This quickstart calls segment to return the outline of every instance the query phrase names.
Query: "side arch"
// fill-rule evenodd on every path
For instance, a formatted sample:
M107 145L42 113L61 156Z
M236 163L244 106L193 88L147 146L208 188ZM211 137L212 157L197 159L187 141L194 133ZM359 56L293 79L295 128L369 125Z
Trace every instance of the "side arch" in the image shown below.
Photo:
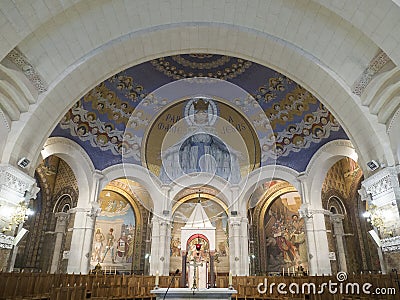
M329 170L336 162L345 157L348 157L357 162L358 160L358 156L351 142L346 140L335 140L326 144L318 150L312 158L308 165L304 175L306 187L303 191L304 200L308 202L313 208L322 208L321 196L322 186L326 176Z
M163 198L162 186L160 181L155 175L145 168L139 165L133 164L126 164L119 164L111 166L107 168L102 171L103 177L100 182L100 190L104 188L108 183L116 179L124 178L132 180L139 183L140 185L144 187L149 194L151 203L147 206L145 202L141 204L150 210L155 209L158 207L163 207Z
M275 179L279 179L287 182L291 184L296 190L300 191L300 183L298 179L299 173L292 169L285 166L275 165L277 166L265 166L257 169L250 173L248 177L241 182L240 186L244 186L240 195L238 199L238 205L244 213L247 209L247 205L251 195L259 185L267 181Z
M93 174L95 171L94 165L89 156L83 148L75 142L69 139L62 137L51 137L46 142L41 152L43 159L44 159L52 155L56 155L65 161L69 166L75 175L77 182L79 194L78 197L78 207L90 207L90 197L93 186Z

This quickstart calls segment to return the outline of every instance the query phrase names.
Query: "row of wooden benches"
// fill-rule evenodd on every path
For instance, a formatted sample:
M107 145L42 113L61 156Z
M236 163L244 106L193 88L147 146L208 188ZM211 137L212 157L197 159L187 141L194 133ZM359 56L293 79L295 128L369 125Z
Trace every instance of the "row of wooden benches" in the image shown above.
M0 299L100 299L150 299L155 297L149 292L154 288L155 276L121 275L97 275L18 273L0 273ZM258 276L234 276L232 281L237 293L234 297L238 299L309 299L313 300L332 299L371 299L367 296L353 295L332 295L327 292L320 295L286 295L279 293L276 287L281 283L288 285L292 283L302 284L311 282L318 286L330 280L334 280L334 277L292 277L272 276L268 277ZM371 283L374 287L389 288L397 287L396 279L388 275L367 275L361 276L357 275L348 277L347 282L356 282L361 284L366 282ZM216 287L228 287L228 276L216 276ZM270 286L274 284L275 288L264 293L260 293L257 286L266 282ZM172 279L168 276L159 276L159 287L167 287ZM398 295L385 295L375 299L400 299ZM179 278L175 278L172 287L179 287Z

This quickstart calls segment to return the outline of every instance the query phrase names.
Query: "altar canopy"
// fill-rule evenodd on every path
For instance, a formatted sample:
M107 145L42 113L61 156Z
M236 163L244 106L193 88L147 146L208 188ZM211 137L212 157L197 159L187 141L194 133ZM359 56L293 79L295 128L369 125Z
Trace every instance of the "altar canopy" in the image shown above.
M187 254L185 264L185 272L187 269L187 285L191 288L207 288L209 283L213 281L213 267L212 256L215 251L215 232L216 228L212 225L208 217L201 204L202 203L197 203L193 211L185 225L181 229L182 252Z

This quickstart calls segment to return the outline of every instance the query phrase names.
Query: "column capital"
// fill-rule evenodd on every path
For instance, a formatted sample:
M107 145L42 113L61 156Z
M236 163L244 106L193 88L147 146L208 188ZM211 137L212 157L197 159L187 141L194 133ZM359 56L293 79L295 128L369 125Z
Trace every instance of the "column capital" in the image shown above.
M93 174L93 179L97 180L101 180L104 176L103 172L99 170L94 170L92 176Z
M0 200L16 205L22 201L27 201L31 198L36 198L36 195L39 190L36 185L36 179L26 174L20 170L13 166L8 164L0 164Z
M309 175L304 172L302 173L300 173L297 177L297 179L301 182L305 182L309 177Z
M362 186L361 187L358 191L358 193L360 196L362 201L367 201L369 203L371 201L371 197L369 193L368 195L366 188Z
M172 216L166 216L168 215L162 216L158 216L160 215L153 214L151 222L154 223L158 223L159 225L170 224L172 222L171 217Z
M330 217L332 222L335 223L342 223L342 222L344 219L344 215L340 214L331 214Z
M241 217L230 217L229 220L230 225L235 226L240 226L241 222Z
M309 204L305 203L300 206L299 213L300 216L305 219L309 219L313 217L315 215L320 214L327 215L331 215L331 213L329 211L322 208L312 208Z
M91 202L91 207L89 215L92 219L94 219L100 214L101 210L100 204L97 202Z
M55 216L57 220L57 224L58 223L66 222L67 221L69 217L69 213L62 212L58 212L54 214L56 215Z
M396 167L387 167L380 170L376 173L366 179L361 183L362 187L359 191L359 194L362 196L363 200L365 199L369 200L374 205L380 207L391 203L396 200L396 195L399 191L399 185L398 176L397 172ZM372 197L369 199L368 194Z

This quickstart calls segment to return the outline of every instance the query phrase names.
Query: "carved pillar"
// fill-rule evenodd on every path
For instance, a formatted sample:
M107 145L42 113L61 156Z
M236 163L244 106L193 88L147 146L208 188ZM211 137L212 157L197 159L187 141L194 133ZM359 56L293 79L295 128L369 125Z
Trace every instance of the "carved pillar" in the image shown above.
M50 273L56 273L58 269L58 265L59 263L62 244L64 235L66 231L66 228L68 220L68 213L67 213L60 212L55 214L56 218L56 225L55 232L56 238L54 247L53 256L51 264Z
M16 246L16 242L14 235L15 230L19 224L23 223L25 219L26 208L30 199L35 198L39 188L37 188L35 179L29 176L17 168L7 164L1 164L0 167L0 229L5 232L0 235L0 251L2 252L0 256L0 269L5 269L12 270L16 256L13 254L10 260L9 257L11 250Z
M340 271L347 272L347 266L345 248L343 239L344 235L343 222L344 216L339 214L335 214L331 216L333 227L334 234L336 241L338 258L339 262L339 267Z
M400 235L400 218L399 214L400 200L400 188L397 171L395 167L388 167L381 170L363 181L362 186L359 192L363 201L368 201L369 206L373 206L380 211L384 218L383 220L385 230L398 229L393 232L394 235Z
M400 188L397 171L395 167L385 167L363 181L359 193L363 201L367 201L368 205L368 211L370 215L368 219L375 228L377 229L378 237L375 236L374 241L376 242L381 266L381 270L384 274L386 271L386 267L383 253L393 251L393 242L398 236L400 242L400 217L399 213L400 207ZM400 243L396 247L400 249ZM389 243L391 247L386 247ZM374 234L371 230L372 236L374 236Z

